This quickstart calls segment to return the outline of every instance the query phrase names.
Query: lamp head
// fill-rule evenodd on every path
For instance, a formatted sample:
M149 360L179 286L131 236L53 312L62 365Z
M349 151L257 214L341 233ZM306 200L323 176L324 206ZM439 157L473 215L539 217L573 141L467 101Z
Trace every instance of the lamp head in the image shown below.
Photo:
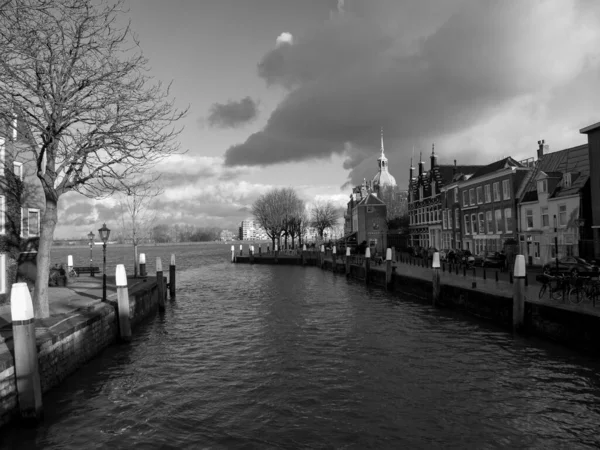
M105 223L104 223L102 227L98 230L100 237L101 240L106 244L108 241L110 233L111 230L107 227Z

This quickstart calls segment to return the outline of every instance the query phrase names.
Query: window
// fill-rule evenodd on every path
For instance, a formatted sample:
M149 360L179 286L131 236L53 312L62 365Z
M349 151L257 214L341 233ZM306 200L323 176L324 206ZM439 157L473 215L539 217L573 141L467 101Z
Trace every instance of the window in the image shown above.
M39 209L28 209L27 225L26 223L27 229L27 236L30 237L35 236L39 236L40 230L40 213ZM25 224L24 227L25 229Z
M462 192L463 196L463 206L468 206L468 194L467 190L465 190Z
M500 201L500 197L499 182L495 182L494 184L493 182L493 191L494 201Z
M503 193L503 197L506 201L506 199L510 199L511 195L510 194L510 187L509 180L504 180L502 181Z
M479 230L480 234L484 234L485 232L485 216L483 212L481 212L478 214L479 222Z
M457 203L459 202L458 188L456 188L458 187L454 188L454 202Z
M490 203L491 201L491 188L489 184L485 185L485 201L486 203Z
M498 209L499 210L495 210L496 227L496 231L499 235L500 234L503 232L502 229L502 210Z
M469 204L471 205L475 205L475 190L476 189L472 188L470 189L469 190Z
M470 234L471 233L470 228L470 218L469 214L465 214L464 217L464 225L465 229L464 233L466 234Z
M533 218L533 210L531 209L527 209L526 212L526 225L527 229L531 229L534 227Z
M457 249L460 249L461 236L460 233L456 233L455 236L455 244Z
M511 233L513 227L512 220L512 209L510 208L505 208L504 210L505 224L505 232L507 233Z
M471 216L471 220L472 234L476 234L478 233L478 229L477 216L476 214L472 214Z
M453 227L452 215L452 211L451 209L447 211L447 213L448 229L452 229Z
M542 227L547 228L549 227L549 219L548 208L546 207L542 207L541 210L542 223Z
M569 173L565 173L563 176L563 186L566 188L571 186L571 174Z
M486 213L487 228L488 234L493 234L493 229L494 231L493 224L493 214L492 210L487 210Z
M535 258L539 258L540 256L540 242L538 241L539 237L537 236L535 236L536 241L534 241L534 256Z
M460 213L459 209L455 209L455 225L457 229L460 227L460 221L459 217Z
M559 226L566 226L567 224L567 212L566 205L559 205Z
M13 165L13 172L16 178L23 180L23 163L19 162L14 162Z
M543 194L548 192L548 188L547 179L542 179L544 180L539 180L537 183L537 188L538 194Z
M0 171L2 175L4 174L5 158L5 139L0 137Z
M2 253L1 255L0 253L0 294L5 294L6 292L6 255Z
M442 223L444 231L446 228L447 230L447 212L445 209L442 213Z
M476 188L477 205L478 204L482 204L483 202L483 187L480 186Z

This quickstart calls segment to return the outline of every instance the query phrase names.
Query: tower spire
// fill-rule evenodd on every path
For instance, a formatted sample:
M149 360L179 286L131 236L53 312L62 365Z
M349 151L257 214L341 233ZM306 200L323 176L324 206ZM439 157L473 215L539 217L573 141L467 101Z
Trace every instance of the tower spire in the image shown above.
M381 127L381 153L383 156L384 152L384 148L383 135L383 127Z

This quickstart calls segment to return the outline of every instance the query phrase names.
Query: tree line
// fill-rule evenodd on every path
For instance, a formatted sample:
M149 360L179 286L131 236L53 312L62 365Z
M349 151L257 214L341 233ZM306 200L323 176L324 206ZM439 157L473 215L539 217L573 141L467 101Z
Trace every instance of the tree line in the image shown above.
M310 205L300 198L294 188L274 188L259 197L253 204L251 208L252 214L271 240L273 247L278 244L280 248L294 248L297 242L298 247L304 244L304 240L309 228L314 228L321 240L326 229L334 227L340 217L340 210L330 201L317 201Z

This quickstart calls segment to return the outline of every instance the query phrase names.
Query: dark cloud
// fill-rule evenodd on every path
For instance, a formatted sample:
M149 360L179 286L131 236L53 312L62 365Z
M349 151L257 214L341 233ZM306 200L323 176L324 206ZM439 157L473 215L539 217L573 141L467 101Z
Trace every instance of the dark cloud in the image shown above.
M229 166L248 165L264 166L278 163L326 158L335 153L346 155L345 168L351 170L350 178L355 181L367 169L372 176L376 156L365 159L366 154L377 155L380 127L384 127L391 167L394 151L403 156L404 166L413 146L428 153L432 142L443 144L450 137L484 123L510 106L517 98L549 91L570 81L589 55L598 50L589 45L590 33L580 31L591 7L599 8L590 2L536 2L476 0L446 2L440 13L434 6L440 2L418 1L374 1L371 10L361 8L360 2L346 2L345 9L348 13L327 22L323 27L295 40L295 44L279 46L268 52L258 64L258 73L268 85L282 86L289 92L272 113L264 129L249 136L245 142L228 148L224 163ZM452 151L460 160L483 154L474 141ZM550 19L560 16L561 22Z
M255 120L258 115L258 105L253 99L248 96L238 101L229 101L226 103L215 103L211 106L207 120L209 125L213 127L224 128L235 128Z

